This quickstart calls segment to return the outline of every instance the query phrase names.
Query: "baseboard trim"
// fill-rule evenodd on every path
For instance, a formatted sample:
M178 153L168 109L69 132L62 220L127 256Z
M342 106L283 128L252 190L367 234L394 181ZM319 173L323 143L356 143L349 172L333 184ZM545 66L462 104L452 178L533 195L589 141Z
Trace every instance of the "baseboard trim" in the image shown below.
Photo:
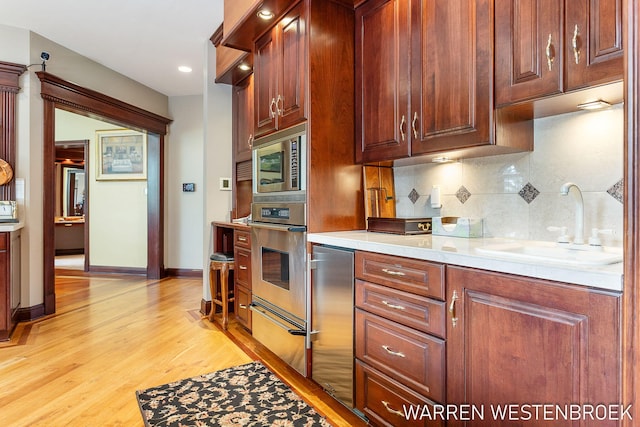
M166 271L167 276L174 277L181 277L198 278L202 278L202 274L203 274L202 270L194 269L167 268Z
M120 267L98 266L90 265L88 273L106 273L125 274L138 275L147 276L147 268L124 267Z
M44 304L39 304L34 306L28 307L20 307L17 311L15 317L16 322L26 322L30 321L35 320L45 315L45 309Z

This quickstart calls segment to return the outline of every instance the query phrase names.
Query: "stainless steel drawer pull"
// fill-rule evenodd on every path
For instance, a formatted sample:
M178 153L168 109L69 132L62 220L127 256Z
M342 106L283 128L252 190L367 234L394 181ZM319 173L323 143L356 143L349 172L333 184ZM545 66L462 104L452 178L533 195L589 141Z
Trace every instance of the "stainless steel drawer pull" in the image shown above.
M400 271L396 271L387 269L388 268L384 268L381 270L385 273L389 275L398 276L405 276L405 273Z
M246 270L249 268L245 265L240 265L239 268L241 270Z
M394 356L405 358L406 357L404 353L400 352L396 352L392 350L391 349L388 345L382 345L382 348L390 354Z
M401 310L405 310L405 308L404 306L392 304L385 300L383 300L382 303L390 308Z
M239 308L243 309L247 309L247 305L243 304L238 304Z
M405 414L402 412L394 409L390 407L390 403L386 401L381 401L381 402L384 406L388 412L402 417L405 418Z
M243 236L238 236L238 241L243 242L247 242L247 238Z

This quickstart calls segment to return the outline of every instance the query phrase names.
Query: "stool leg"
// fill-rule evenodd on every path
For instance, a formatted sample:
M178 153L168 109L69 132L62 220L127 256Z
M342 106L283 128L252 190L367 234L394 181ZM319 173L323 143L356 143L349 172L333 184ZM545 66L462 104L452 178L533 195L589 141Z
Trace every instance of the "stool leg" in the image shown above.
M216 305L214 301L216 298L216 285L217 275L210 264L209 273L209 282L211 297L211 309L209 313L209 319L212 323L214 320L214 316L216 309Z
M223 330L227 330L228 322L228 282L229 272L228 263L224 263L220 271L221 290L222 312L222 326Z

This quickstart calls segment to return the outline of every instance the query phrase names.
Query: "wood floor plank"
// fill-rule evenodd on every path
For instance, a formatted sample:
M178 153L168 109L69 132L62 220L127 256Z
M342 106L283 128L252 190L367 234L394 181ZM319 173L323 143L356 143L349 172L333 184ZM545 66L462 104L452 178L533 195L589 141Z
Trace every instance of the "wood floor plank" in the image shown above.
M29 323L19 324L10 341L0 345L0 420L3 426L143 426L135 395L135 391L249 362L262 357L266 364L331 421L335 426L364 424L329 397L312 382L289 370L239 326L231 321L230 332L225 332L200 315L198 308L202 293L202 281L198 279L167 279L151 281L135 276L60 276L56 278L57 314Z

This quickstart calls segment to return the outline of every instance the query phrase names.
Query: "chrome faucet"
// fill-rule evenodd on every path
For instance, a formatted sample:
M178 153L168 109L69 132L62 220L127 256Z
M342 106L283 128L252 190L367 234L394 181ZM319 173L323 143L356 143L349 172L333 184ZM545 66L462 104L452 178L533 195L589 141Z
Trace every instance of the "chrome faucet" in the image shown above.
M572 194L574 195L575 203L575 229L574 244L579 245L584 244L584 206L582 194L579 188L576 184L571 182L567 182L561 186L560 191L561 195L565 196L569 194L571 189L574 188L575 190Z

